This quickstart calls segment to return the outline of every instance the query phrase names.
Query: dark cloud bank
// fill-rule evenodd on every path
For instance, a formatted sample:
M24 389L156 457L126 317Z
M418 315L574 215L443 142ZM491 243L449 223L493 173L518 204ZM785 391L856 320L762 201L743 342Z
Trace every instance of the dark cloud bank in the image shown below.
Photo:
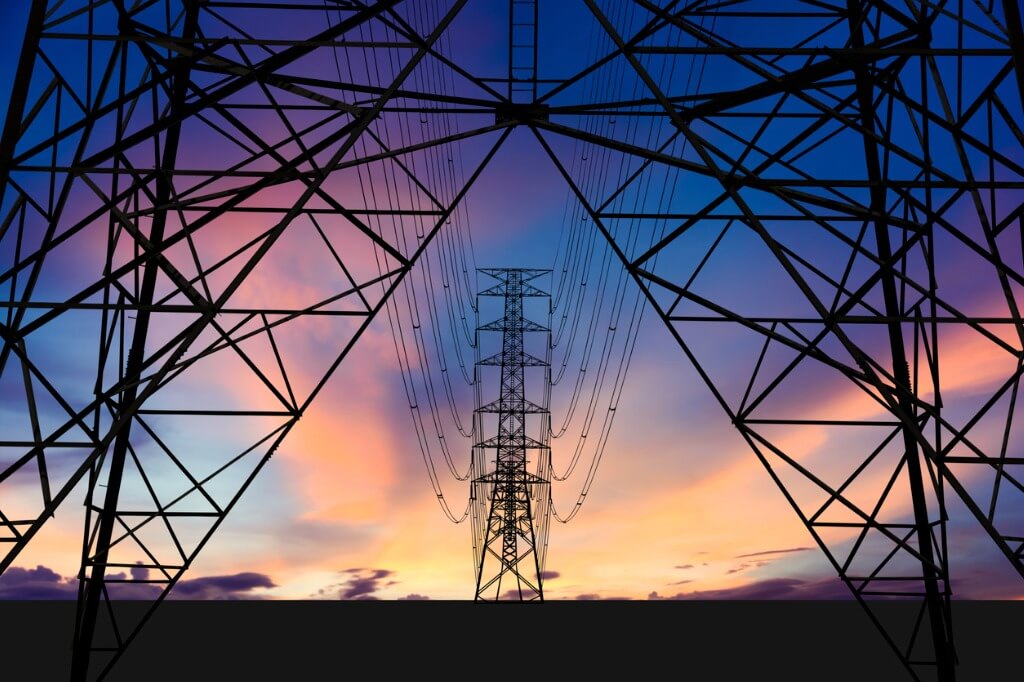
M711 590L697 590L663 597L656 592L649 593L648 599L655 600L838 600L847 600L852 598L850 591L840 580L832 578L812 581L793 578L776 578L759 581L736 587Z
M17 567L8 568L0 577L0 600L49 600L72 599L77 598L78 580L63 577L48 567L38 566L32 569ZM243 572L231 575L202 577L180 581L168 597L174 599L210 600L257 599L263 598L253 590L275 586L270 577L264 574L251 572ZM163 587L157 584L136 582L132 583L111 583L108 587L112 597L118 599L156 599ZM150 575L149 570L141 566L130 569L130 577L124 573L110 574L111 579L147 580Z
M394 579L395 571L389 569L375 568L349 568L339 571L344 580L321 589L313 596L322 599L357 600L377 600L381 598L375 595L383 588L391 587L399 583ZM412 593L402 597L398 597L398 601L418 601L429 600L428 596L416 593Z

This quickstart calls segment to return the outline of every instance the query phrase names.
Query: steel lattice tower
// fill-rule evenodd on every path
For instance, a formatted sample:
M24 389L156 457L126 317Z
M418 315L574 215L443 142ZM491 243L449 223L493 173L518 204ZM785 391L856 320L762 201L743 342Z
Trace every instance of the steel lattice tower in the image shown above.
M481 332L500 332L502 336L502 352L480 361L480 365L500 367L500 390L498 399L477 409L477 414L497 414L497 434L476 444L478 451L496 450L494 469L473 480L473 496L486 501L489 508L480 539L475 599L496 601L510 598L519 601L543 600L541 552L535 527L536 508L533 500L549 493L549 479L528 470L527 450L542 451L549 447L546 443L527 436L527 414L547 414L546 409L526 399L525 367L546 367L546 362L526 352L524 334L536 332L550 332L548 328L524 317L524 297L545 297L549 295L528 282L551 272L539 269L479 269L481 273L498 280L498 284L484 290L478 295L504 298L504 314L502 318L478 327ZM508 593L502 593L503 580Z

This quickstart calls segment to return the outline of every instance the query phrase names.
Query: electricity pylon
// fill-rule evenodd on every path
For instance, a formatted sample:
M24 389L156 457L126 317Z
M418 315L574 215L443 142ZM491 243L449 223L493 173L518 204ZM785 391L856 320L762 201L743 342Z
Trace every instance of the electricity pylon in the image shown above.
M497 414L497 434L476 443L476 453L497 450L494 469L473 480L474 497L490 503L477 550L479 555L475 599L495 601L505 599L521 601L543 600L541 551L537 538L543 535L534 526L546 523L546 519L535 519L534 498L546 496L550 482L538 465L538 474L528 471L527 451L543 451L547 449L546 439L538 440L527 436L527 415L541 415L547 413L546 409L525 398L525 367L546 367L548 362L525 352L525 333L550 331L546 327L524 317L524 297L545 297L549 295L528 282L551 271L538 269L479 269L481 273L498 280L497 284L483 291L478 295L504 297L504 314L502 318L479 327L479 331L502 333L502 351L480 361L480 365L501 367L499 399L477 408L478 424L483 424L482 414Z

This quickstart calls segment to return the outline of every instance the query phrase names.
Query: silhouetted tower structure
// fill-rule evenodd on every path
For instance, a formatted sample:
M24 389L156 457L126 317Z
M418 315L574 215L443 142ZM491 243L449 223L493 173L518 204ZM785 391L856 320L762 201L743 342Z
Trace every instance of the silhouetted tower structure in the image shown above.
M524 348L525 334L529 332L548 332L548 328L524 317L524 298L549 295L528 282L549 272L541 269L479 269L481 273L499 280L498 284L481 292L479 296L499 296L504 298L504 317L479 327L479 331L502 332L502 352L479 361L481 365L501 367L499 399L477 408L478 424L484 424L483 415L497 414L497 434L477 443L477 454L496 449L494 468L473 480L473 495L488 502L489 509L478 548L476 600L543 600L541 556L534 516L534 500L547 495L549 479L528 470L527 450L545 451L548 445L526 435L528 414L545 414L547 410L525 398L525 367L530 366L545 367L548 363L527 353Z
M500 78L467 37L480 27L459 14L478 3L450 0L434 13L415 2L338 3L31 0L0 141L0 384L5 419L0 450L0 574L9 569L50 521L86 488L74 675L103 678L182 577L361 336L396 294L419 285L411 273L458 228L464 200L516 128L530 131L565 182L581 215L567 224L573 254L589 235L606 243L892 651L911 679L949 681L955 675L949 597L947 495L962 503L1016 572L1024 577L1022 402L1024 322L1020 312L1024 122L1024 29L1018 0L983 3L880 2L806 3L576 3L572 36L593 35L592 52L555 64L564 47L564 3L509 0L507 67ZM550 449L540 449L525 501L533 521L534 566L543 569L550 469ZM500 479L474 446L474 569L482 568L491 489ZM295 273L316 273L298 290L288 285ZM889 610L893 600L917 604L916 611ZM305 344L327 327L326 344ZM527 541L516 535L519 569Z
M511 103L531 103L537 99L538 31L539 16L538 0L509 0L509 29L508 98Z

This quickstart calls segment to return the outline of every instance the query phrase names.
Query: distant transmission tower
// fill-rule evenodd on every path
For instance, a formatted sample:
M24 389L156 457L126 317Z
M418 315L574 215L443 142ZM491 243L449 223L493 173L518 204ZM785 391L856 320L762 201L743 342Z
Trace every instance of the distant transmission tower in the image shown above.
M551 479L544 477L546 458L538 457L537 473L528 472L527 450L545 452L548 448L545 438L536 440L526 435L528 414L545 415L549 410L525 399L525 367L530 366L546 367L549 363L525 352L525 332L549 332L549 328L524 318L524 297L548 297L550 295L528 282L551 271L538 269L479 269L481 273L498 280L499 284L480 292L479 296L499 296L504 298L504 318L479 326L479 331L502 332L502 351L481 361L480 365L501 367L499 399L477 408L477 424L482 424L484 415L497 414L497 434L476 444L477 452L496 449L495 467L472 481L473 510L487 508L486 520L475 533L476 565L476 600L543 600L542 551L537 525L546 528L549 507L546 503ZM540 500L543 511L539 515L534 500ZM551 376L545 371L546 383ZM508 591L502 592L503 583Z

